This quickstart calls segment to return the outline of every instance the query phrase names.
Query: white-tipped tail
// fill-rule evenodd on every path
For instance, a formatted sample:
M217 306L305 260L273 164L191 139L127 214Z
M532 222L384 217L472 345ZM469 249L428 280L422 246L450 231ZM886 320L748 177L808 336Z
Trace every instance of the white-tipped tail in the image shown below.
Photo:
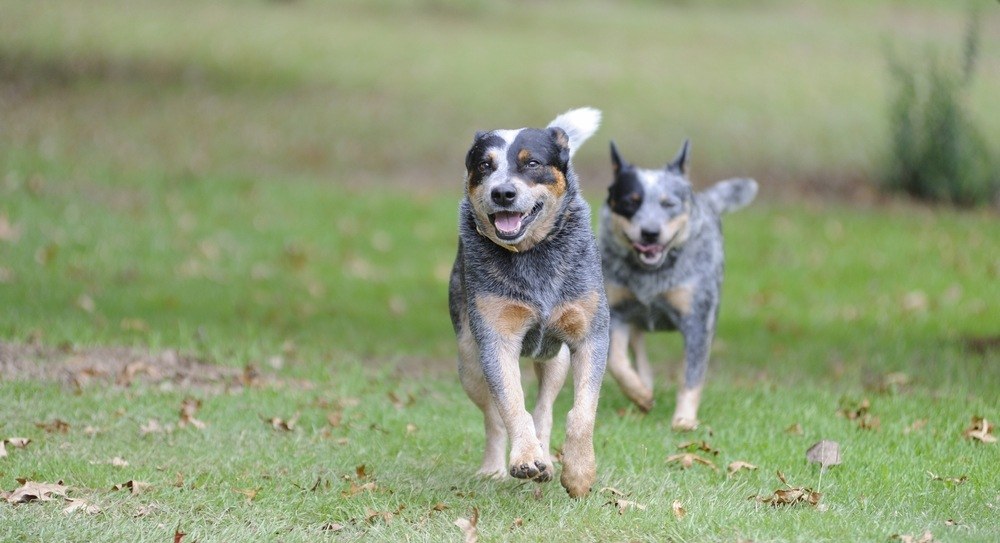
M557 127L563 130L569 138L569 144L570 158L579 147L596 132L600 125L601 117L601 111L591 107L583 107L568 111L558 116L549 123L548 127Z

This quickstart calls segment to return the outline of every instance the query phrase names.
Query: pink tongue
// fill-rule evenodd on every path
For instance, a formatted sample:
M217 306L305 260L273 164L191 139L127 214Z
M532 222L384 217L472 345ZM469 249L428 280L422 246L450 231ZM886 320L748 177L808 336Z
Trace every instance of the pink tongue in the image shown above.
M497 212L495 216L495 220L494 222L497 229L504 233L516 233L520 227L522 214L514 212Z

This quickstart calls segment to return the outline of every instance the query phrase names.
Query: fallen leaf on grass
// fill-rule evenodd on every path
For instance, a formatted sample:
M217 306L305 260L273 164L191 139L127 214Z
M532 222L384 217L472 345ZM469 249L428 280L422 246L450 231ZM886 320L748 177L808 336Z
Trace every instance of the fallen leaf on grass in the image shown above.
M31 441L30 439L21 437L12 437L0 441L0 458L7 457L6 445L10 445L14 448L25 448Z
M968 438L979 441L983 443L996 443L998 438L992 435L995 425L991 423L983 417L975 416L972 417L971 426L963 431L963 435Z
M479 518L479 512L478 507L473 507L472 514L468 519L461 517L455 520L453 524L461 530L464 536L464 543L478 543L478 531L477 526Z
M328 531L337 532L342 530L346 527L344 525L337 523L328 523L322 526L320 530Z
M803 435L804 431L802 426L799 422L791 425L787 428L785 430L786 433L794 435Z
M926 531L919 537L907 534L902 535L900 534L894 534L888 539L893 540L898 540L902 543L934 543L934 538L930 531Z
M107 461L99 462L95 461L89 463L92 465L109 464L115 467L127 467L129 464L129 462L120 457L117 456Z
M718 472L718 469L713 462L698 455L691 453L681 453L679 454L671 455L665 460L669 463L675 463L680 465L684 469L689 469L695 464L701 464L709 467L714 471Z
M727 467L727 471L730 476L735 474L742 470L752 471L758 469L758 466L742 461L735 461L730 463Z
M646 506L637 502L624 499L627 495L620 490L610 487L604 487L600 492L610 494L610 500L603 505L613 505L618 511L619 515L623 514L626 509L633 508L641 510L645 510Z
M393 391L389 391L387 395L391 403L397 410L401 410L406 407L413 405L415 403L416 399L412 394L408 394L405 400L401 398Z
M186 397L182 402L179 415L180 419L178 426L183 427L190 425L198 429L203 429L207 427L206 423L194 417L201 406L201 401L192 397Z
M174 539L174 543L181 543L182 539L187 535L186 533L181 531L178 527L177 529L175 529Z
M439 512L443 511L449 508L448 507L448 506L442 502L437 502L431 509L432 511Z
M926 471L927 475L929 476L932 481L939 481L948 483L956 485L960 485L965 483L968 479L967 475L963 475L957 478L948 478L939 476L933 473L934 472Z
M373 491L377 489L376 483L372 481L365 483L361 485L357 485L355 482L351 481L349 489L342 492L342 497L351 497L362 492Z
M133 480L130 480L124 483L115 484L110 490L117 491L127 489L132 495L140 494L152 488L152 484Z
M289 420L284 420L279 417L274 417L268 418L262 417L262 419L272 427L272 429L279 431L293 431L300 416L300 413L296 412Z
M343 415L341 411L334 411L327 414L327 421L330 426L334 428L338 428L342 425L342 421Z
M140 434L143 436L150 434L171 433L173 430L173 425L169 424L165 426L160 424L156 419L151 419L145 424L140 427Z
M814 506L818 505L822 495L818 492L806 487L794 487L788 484L784 474L778 471L777 475L779 479L788 488L775 490L773 494L769 496L750 496L749 498L774 507L785 505L795 505L801 503L807 503Z
M70 428L70 424L60 419L56 418L48 422L36 422L35 426L43 430L48 433L68 433Z
M381 519L385 524L389 523L392 519L394 515L392 512L384 511L378 511L367 508L365 516L365 522L372 524L377 521Z
M246 498L246 503L251 503L255 499L259 492L261 488L256 488L238 489L234 488L233 491L242 495Z
M26 503L32 501L48 501L52 500L54 496L66 497L68 487L62 484L62 480L54 484L48 483L42 483L21 479L17 480L22 486L14 490L11 494L6 497L6 501L11 504Z
M132 515L132 518L139 518L147 516L151 514L156 508L156 506L152 504L148 504L144 505L140 505Z
M677 445L677 449L682 450L688 450L689 452L693 450L699 450L714 455L718 455L719 451L711 446L706 441L703 440L699 441L687 441Z
M678 519L682 519L686 515L686 511L683 507L682 503L678 500L674 500L672 504L672 511L674 515Z
M514 529L519 528L523 526L523 518L519 517L516 517L509 528L509 530L513 531Z
M94 515L100 513L101 511L100 507L94 504L91 504L81 499L76 499L68 498L67 501L69 505L63 509L63 513L68 515L81 510L88 515Z
M809 462L821 463L821 469L826 469L827 467L841 464L841 458L838 442L829 440L821 440L810 447L806 452L806 457Z
M367 468L366 464L363 464L356 466L355 471L356 477L359 479L365 479L368 477Z

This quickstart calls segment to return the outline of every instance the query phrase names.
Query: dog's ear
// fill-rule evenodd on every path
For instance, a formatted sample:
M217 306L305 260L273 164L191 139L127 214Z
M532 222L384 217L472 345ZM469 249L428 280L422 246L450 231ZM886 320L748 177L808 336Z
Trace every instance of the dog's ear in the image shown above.
M564 170L567 168L571 154L569 137L565 131L558 127L552 126L547 129L558 150L559 155L558 157L560 169Z
M550 122L547 128L559 128L567 135L569 155L570 159L583 142L594 134L600 125L601 117L601 111L588 107L584 107L565 112Z
M690 139L685 139L680 150L674 160L666 166L666 170L677 173L681 175L686 175L688 172L688 159L690 144Z
M616 175L623 169L628 167L630 165L622 159L615 144L613 140L610 143L610 150L613 169L614 174Z

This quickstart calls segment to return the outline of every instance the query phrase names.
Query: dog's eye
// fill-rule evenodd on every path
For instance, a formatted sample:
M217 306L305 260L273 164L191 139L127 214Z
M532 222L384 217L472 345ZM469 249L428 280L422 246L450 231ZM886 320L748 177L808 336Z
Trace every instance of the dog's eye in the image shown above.
M492 163L488 160L484 160L477 165L477 169L479 173L484 174L488 173L492 171Z
M536 160L531 160L527 162L525 166L528 168L533 168L531 169L537 168L541 166L540 162Z
M661 201L661 206L666 209L671 209L675 207L676 207L677 203L675 200L671 199L665 199Z

